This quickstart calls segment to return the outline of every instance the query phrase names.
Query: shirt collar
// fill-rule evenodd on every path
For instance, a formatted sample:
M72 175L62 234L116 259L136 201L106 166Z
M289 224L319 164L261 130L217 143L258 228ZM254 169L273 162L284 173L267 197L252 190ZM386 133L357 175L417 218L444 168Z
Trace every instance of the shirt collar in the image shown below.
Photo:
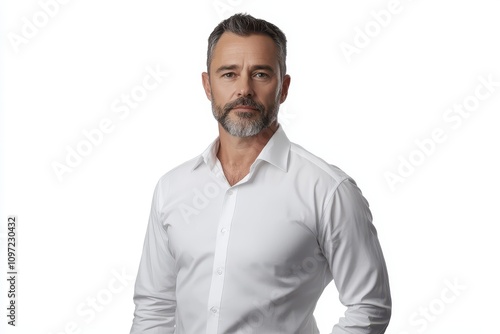
M291 145L281 125L280 125L276 131L262 150L254 163L260 160L265 161L277 167L285 172L287 171L290 147ZM218 160L216 156L220 144L219 137L217 137L204 151L195 161L192 170L195 170L203 161L212 170Z

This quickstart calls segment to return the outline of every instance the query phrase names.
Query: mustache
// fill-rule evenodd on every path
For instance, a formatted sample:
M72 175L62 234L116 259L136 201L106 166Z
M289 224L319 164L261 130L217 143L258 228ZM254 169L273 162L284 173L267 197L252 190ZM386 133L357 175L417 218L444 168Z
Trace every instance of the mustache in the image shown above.
M224 114L228 114L231 110L237 106L248 106L253 108L257 110L261 113L265 110L265 107L261 104L248 97L241 97L229 103L228 103L224 106L223 111Z

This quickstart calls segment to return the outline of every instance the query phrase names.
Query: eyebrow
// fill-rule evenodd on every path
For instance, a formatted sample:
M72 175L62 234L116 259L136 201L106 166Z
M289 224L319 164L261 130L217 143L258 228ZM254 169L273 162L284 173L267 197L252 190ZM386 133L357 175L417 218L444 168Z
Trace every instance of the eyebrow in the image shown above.
M266 70L272 73L275 73L275 71L271 66L267 65L254 65L250 67L251 72L252 71L259 70ZM218 73L229 70L235 70L239 68L239 66L234 64L235 65L224 65L219 67L216 71L216 73Z
M221 73L219 72L230 70L234 70L238 68L238 66L236 65L222 65L224 66L220 66L216 71L216 73Z
M267 65L255 65L250 68L252 70L250 71L261 70L266 70L274 74L275 72L275 71L271 66Z

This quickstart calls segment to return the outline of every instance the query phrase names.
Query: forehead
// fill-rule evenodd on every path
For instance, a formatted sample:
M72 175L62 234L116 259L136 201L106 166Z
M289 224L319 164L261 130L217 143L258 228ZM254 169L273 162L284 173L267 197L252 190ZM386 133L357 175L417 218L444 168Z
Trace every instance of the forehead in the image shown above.
M255 64L266 65L278 68L278 49L271 37L263 34L254 34L246 36L242 36L228 32L224 32L221 36L214 49L212 60L212 66L217 67L223 65L234 64L241 65L242 62Z

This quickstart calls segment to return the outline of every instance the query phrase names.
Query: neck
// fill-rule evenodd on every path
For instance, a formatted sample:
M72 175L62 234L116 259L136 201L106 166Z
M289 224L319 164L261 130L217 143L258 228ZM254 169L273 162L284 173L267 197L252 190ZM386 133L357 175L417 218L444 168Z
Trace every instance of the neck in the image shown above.
M219 136L220 144L217 156L224 170L228 182L232 185L236 183L244 177L249 171L250 167L270 139L278 128L278 124L276 120L268 127L264 129L258 134L254 136L244 138L232 136L219 124Z

